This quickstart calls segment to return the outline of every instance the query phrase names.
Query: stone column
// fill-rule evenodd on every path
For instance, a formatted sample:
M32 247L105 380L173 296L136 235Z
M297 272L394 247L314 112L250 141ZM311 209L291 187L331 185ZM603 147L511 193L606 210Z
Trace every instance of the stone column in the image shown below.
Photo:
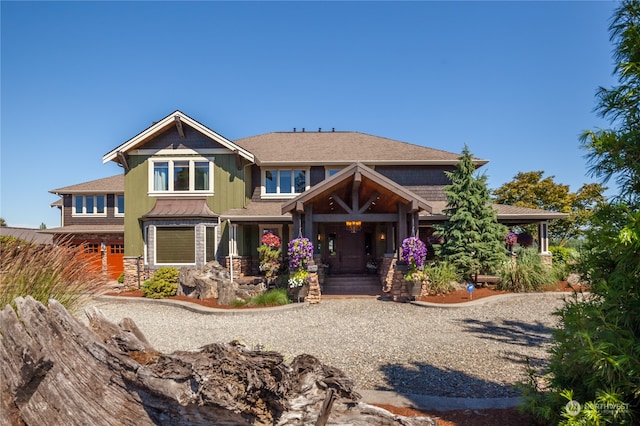
M379 268L379 275L383 293L384 292L387 293L391 292L392 285L395 265L397 260L393 253L386 253L382 259Z
M305 301L311 304L317 304L321 302L321 290L318 277L318 267L312 259L308 265L307 270L309 271L309 275L307 279L309 283L309 291Z
M391 289L391 297L393 301L400 302L407 302L411 300L411 296L409 290L407 281L403 278L406 271L401 271L395 268L394 267Z

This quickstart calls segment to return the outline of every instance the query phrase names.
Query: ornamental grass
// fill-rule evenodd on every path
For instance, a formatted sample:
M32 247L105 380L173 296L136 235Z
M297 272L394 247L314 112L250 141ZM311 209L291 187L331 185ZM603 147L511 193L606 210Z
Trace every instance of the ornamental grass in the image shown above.
M81 247L72 247L67 241L59 245L41 245L10 237L0 237L0 309L10 303L15 308L14 300L18 297L30 296L46 305L50 299L55 299L72 312L78 310L91 296L105 292L107 279L101 272L101 265L91 261L82 251Z

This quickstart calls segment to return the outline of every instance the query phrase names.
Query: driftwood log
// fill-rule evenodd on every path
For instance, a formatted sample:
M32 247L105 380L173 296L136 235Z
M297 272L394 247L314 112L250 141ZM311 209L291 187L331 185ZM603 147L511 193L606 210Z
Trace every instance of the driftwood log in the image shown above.
M323 364L310 355L300 355L289 364L276 352L252 351L237 343L211 344L194 351L179 351L166 355L155 351L134 323L126 319L117 325L109 321L97 310L87 311L90 327L86 326L54 300L46 307L31 297L15 299L17 313L10 305L0 312L0 425L239 425L243 424L300 425L348 424L353 425L436 425L433 419L401 417L358 401L360 397L353 389L352 381L339 370Z

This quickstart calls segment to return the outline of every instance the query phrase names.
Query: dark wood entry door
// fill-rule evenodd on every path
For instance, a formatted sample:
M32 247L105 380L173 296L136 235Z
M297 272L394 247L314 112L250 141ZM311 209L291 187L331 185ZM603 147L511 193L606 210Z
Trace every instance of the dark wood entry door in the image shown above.
M363 230L353 233L348 232L343 226L326 226L326 235L328 243L327 249L328 253L327 259L330 266L330 273L340 274L361 273L365 272L366 257L365 254L365 234Z

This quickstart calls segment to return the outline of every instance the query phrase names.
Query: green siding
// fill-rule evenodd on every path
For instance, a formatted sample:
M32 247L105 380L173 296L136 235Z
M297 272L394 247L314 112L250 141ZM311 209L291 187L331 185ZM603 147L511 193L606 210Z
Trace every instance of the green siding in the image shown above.
M130 169L125 176L125 256L142 256L144 248L142 224L139 219L154 207L156 198L148 195L148 156L132 156L128 158ZM239 170L236 165L236 158L234 154L219 154L214 156L214 196L207 197L207 205L217 214L221 214L230 209L245 207L251 198L247 189L250 185L245 182L245 171L250 182L250 167L244 167ZM228 234L224 226L220 250L227 251Z

